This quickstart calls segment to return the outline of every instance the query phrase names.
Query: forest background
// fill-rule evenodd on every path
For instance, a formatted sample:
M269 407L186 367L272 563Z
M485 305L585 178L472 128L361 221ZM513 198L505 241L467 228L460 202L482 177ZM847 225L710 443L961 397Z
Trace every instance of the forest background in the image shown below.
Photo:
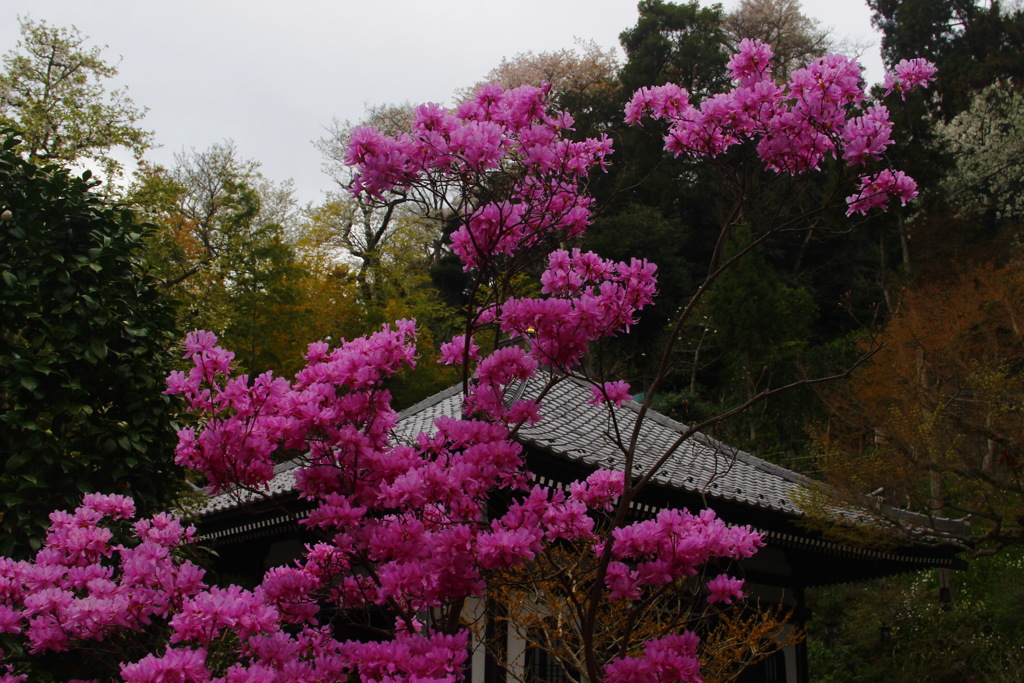
M1024 75L1024 14L996 3L871 0L887 65L922 55L940 67L934 90L890 107L903 145L895 162L918 180L922 196L912 207L849 221L841 210L816 216L814 227L750 253L710 291L656 401L656 408L687 424L730 409L763 389L843 369L865 352L872 354L841 384L813 392L809 387L761 402L753 411L716 427L713 436L788 467L826 478L854 498L869 491L882 501L979 521L972 539L946 539L976 558L959 578L953 602L940 605L934 577L924 575L815 594L810 636L814 680L965 680L971 673L1009 671L1022 661L1024 593L1018 585L1022 515L1019 480L1022 274L1019 258L1024 126L1018 82ZM292 185L277 180L230 140L177 154L171 164L149 164L145 155L160 135L146 130L143 106L110 86L117 62L75 30L24 19L21 44L6 55L0 80L0 121L21 131L29 159L93 167L109 203L132 210L153 226L139 241L152 280L147 313L132 337L146 345L153 378L169 367L180 331L201 328L215 331L244 369L290 375L313 339L353 338L398 318L415 317L422 327L420 364L393 387L400 408L447 386L456 378L434 362L439 344L453 335L466 281L447 241L454 227L438 217L395 209L367 212L343 191L351 179L341 161L352 123L335 121L316 144L338 191L317 203L299 205ZM726 57L741 37L760 37L776 47L781 71L837 47L827 33L786 0L750 0L734 10L645 0L636 23L621 33L624 61L609 47L586 42L557 52L511 55L481 79L508 86L550 81L554 104L574 113L578 136L606 134L615 139L616 163L590 185L600 210L584 245L611 259L648 258L659 264L659 305L644 315L630 343L609 349L607 374L643 387L675 301L685 301L717 245L707 242L733 201L710 170L683 159L664 160L659 138L622 125L621 111L636 88L673 81L704 97L727 88ZM13 530L79 489L74 471L56 488L49 470L26 474L28 456L11 455L3 482L5 502L37 496L36 509L2 520ZM168 425L155 416L105 446L108 454L130 453L151 481L164 471L172 444ZM28 438L5 431L5 447L49 448L57 461L68 446L51 423ZM364 122L395 133L411 120L408 104L385 103L368 108ZM34 83L62 96L28 108L24 88ZM87 294L102 309L111 297L108 279ZM55 57L69 71L63 80L38 67ZM826 178L808 194L819 197L830 190ZM107 354L103 348L81 348L82 358Z

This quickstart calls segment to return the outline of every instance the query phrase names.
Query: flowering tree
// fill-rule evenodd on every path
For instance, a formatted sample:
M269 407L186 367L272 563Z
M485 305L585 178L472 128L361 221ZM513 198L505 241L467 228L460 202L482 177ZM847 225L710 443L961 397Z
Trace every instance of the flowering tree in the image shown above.
M310 344L306 365L291 382L268 373L253 377L232 375L232 356L207 332L190 333L184 346L193 367L168 378L168 392L184 396L197 425L181 431L177 462L205 474L212 490L262 491L278 462L293 459L303 464L296 477L299 495L316 504L305 523L322 536L294 565L270 570L256 589L206 587L198 570L173 552L191 533L164 516L134 524L134 539L115 544L101 520L130 518L127 500L88 496L75 514L55 513L50 538L34 562L0 564L1 630L30 654L101 647L115 637L145 629L159 634L158 648L118 665L125 681L250 681L304 680L457 681L468 652L464 618L469 601L485 596L489 576L535 560L563 544L574 544L586 553L587 577L572 624L582 644L579 664L590 681L700 681L696 636L677 623L660 632L627 631L611 650L597 647L601 605L619 603L628 622L667 587L685 583L711 561L749 558L763 542L759 532L725 524L711 511L664 510L651 519L627 524L628 506L698 424L644 472L633 467L641 419L631 433L617 433L625 464L621 471L600 470L562 490L528 485L517 429L542 418L543 396L569 374L590 381L594 404L620 404L631 397L628 384L592 376L583 360L598 340L626 332L655 292L655 266L644 261L614 262L561 245L584 232L591 218L586 176L608 163L609 139L569 140L570 115L546 108L546 88L485 86L453 112L428 104L416 109L410 132L390 137L371 127L352 130L348 160L355 170L352 193L369 202L397 193L441 203L459 225L450 244L471 277L464 332L442 348L442 361L462 369L464 414L436 420L433 431L404 444L392 437L396 419L386 381L415 363L416 325L407 319L332 348L322 342ZM681 88L666 86L638 91L626 113L631 122L648 116L668 120L667 150L709 159L738 144L753 145L763 164L779 174L805 174L830 161L855 166L878 160L891 141L885 107L865 104L857 63L832 55L794 72L786 87L771 81L767 46L747 40L730 63L736 87L695 107ZM850 213L882 207L894 196L904 202L914 197L914 182L896 170L865 171L847 205ZM371 609L394 620L372 643L335 639L323 620L357 609ZM705 582L706 601L727 604L742 597L742 580L721 574ZM891 83L896 88L926 83L931 74L923 63L906 63ZM545 380L538 395L516 399L515 386L533 377ZM539 258L544 265L533 294L516 290ZM690 314L704 287L679 315ZM494 504L500 495L511 501L503 511ZM724 258L709 279L729 265Z
M1019 221L1024 214L1024 199L1020 190L1022 182L1020 173L1022 154L1022 94L1007 81L997 81L974 95L968 108L958 114L951 120L938 126L941 146L952 154L955 164L952 173L946 178L943 189L951 196L956 197L959 210L973 219L990 223L997 221Z

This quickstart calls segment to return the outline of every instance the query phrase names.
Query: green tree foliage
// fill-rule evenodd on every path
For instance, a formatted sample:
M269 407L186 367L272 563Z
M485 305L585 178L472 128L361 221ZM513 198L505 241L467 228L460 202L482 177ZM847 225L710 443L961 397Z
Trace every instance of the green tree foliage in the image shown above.
M657 0L646 0L638 5L639 16L636 25L619 35L627 58L619 73L620 88L606 109L615 113L608 128L587 133L607 132L613 138L616 152L609 172L592 179L592 191L602 209L585 239L587 246L610 258L647 257L659 264L659 295L665 302L683 301L703 273L694 273L694 264L709 252L696 253L702 237L717 230L714 215L717 202L703 167L686 159L665 158L661 136L649 130L623 124L621 112L635 89L675 81L695 94L721 90L728 85L723 25L724 15L720 8L703 8L696 2L678 5ZM654 306L641 317L642 336L649 348L637 350L653 360L652 346L672 312L673 305ZM644 373L643 361L634 357L635 372Z
M401 204L400 198L390 198L384 206L366 207L348 196L334 194L329 196L322 206L312 208L311 217L324 245L333 248L350 259L353 267L352 271L359 288L359 293L365 305L378 308L386 303L387 296L385 283L388 277L386 263L391 242L399 237L402 225L409 225L415 222L416 214ZM429 260L431 255L425 254L425 258Z
M807 628L811 680L823 683L865 683L882 680L898 683L985 681L991 683L1014 683L1019 680L1024 660L1024 633L1019 615L1024 607L1024 587L1019 579L1024 562L1020 548L997 556L974 560L967 569L956 573L956 588L949 603L941 603L938 579L933 571L863 583L812 590L808 596L813 617Z
M334 247L355 260L355 271L362 298L367 305L379 307L386 302L385 292L377 285L388 278L384 266L389 243L401 232L403 226L417 225L417 240L424 236L423 227L433 226L433 238L428 240L429 248L425 257L431 265L436 265L443 252L446 207L440 205L422 193L409 197L405 191L392 190L372 205L364 205L347 196L351 180L351 168L345 162L351 132L358 127L373 127L389 135L396 135L408 128L413 116L412 105L405 104L368 107L365 119L358 124L334 121L330 127L327 135L316 143L326 158L325 169L342 190L342 194L332 195L316 212L324 237Z
M127 97L123 89L108 89L108 83L118 74L117 67L103 59L103 48L87 46L87 38L74 28L68 29L48 26L45 22L20 19L22 37L16 48L3 56L0 77L0 126L18 129L24 142L20 151L30 159L45 162L77 163L89 166L101 172L107 180L117 178L122 166L112 153L117 147L126 150L137 158L152 144L152 133L139 128L139 123L145 112Z
M937 63L938 71L934 90L926 97L916 94L890 105L896 135L909 142L901 148L900 166L916 179L923 194L912 210L895 213L876 225L886 260L884 268L901 263L900 273L886 273L888 302L898 301L897 287L944 277L949 271L949 260L975 259L979 253L1003 249L1014 240L1015 222L1005 217L1017 173L1011 165L1003 175L995 168L1014 163L1012 93L1019 88L1024 69L1024 14L1019 7L973 0L906 1L872 0L873 21L883 32L883 55L890 67L901 59L923 56ZM886 236L898 236L898 243Z
M883 32L882 53L887 65L893 66L902 59L923 57L937 64L938 72L935 87L938 109L947 121L968 107L975 92L1000 79L1021 79L1024 75L1024 9L1005 9L999 1L979 2L975 0L867 0L873 12L872 22Z
M174 321L153 280L142 271L143 229L130 214L110 207L98 196L88 175L76 178L57 166L41 167L24 159L15 137L6 137L0 156L0 317L0 447L3 451L0 492L3 505L0 520L0 552L22 556L39 545L51 510L75 508L83 492L97 491L131 495L148 514L164 509L179 493L180 470L172 463L174 432L163 391Z
M412 119L412 106L406 104L371 106L361 124L334 122L325 137L317 143L326 160L326 169L344 193L330 196L324 204L311 210L311 227L320 244L333 250L335 263L346 262L349 275L355 283L360 309L356 328L345 331L346 336L368 332L386 322L401 318L413 318L418 322L420 359L414 371L397 380L391 390L398 405L408 405L455 381L452 372L436 363L438 346L459 332L456 326L457 312L465 300L466 275L447 247L448 236L456 227L449 219L451 208L428 193L391 191L372 204L356 202L347 195L352 171L344 163L349 137L356 126L372 126L388 134L397 134L407 128ZM449 201L458 202L458 197L449 197Z
M307 207L299 226L295 242L296 256L304 274L303 297L309 327L304 334L295 333L305 339L326 339L335 341L342 336L356 336L352 331L363 328L365 315L353 266L334 242L333 223L333 204L329 201L318 207Z
M657 406L686 422L739 403L766 386L794 380L800 371L831 373L847 357L840 342L856 324L840 304L855 308L855 316L880 298L878 238L862 227L852 236L842 211L816 212L841 190L840 178L826 176L794 183L751 166L752 149L734 150L708 163L664 156L660 132L618 124L608 128L618 150L609 173L594 180L593 190L603 209L585 238L587 247L611 258L646 257L659 264L659 305L643 313L633 347L610 349L618 375L636 379L650 374L669 318L728 253L734 253L768 232L786 226L767 248L740 262L730 280L716 283L685 344L676 350L673 368ZM725 65L728 46L744 35L782 43L780 74L821 52L829 43L826 35L790 0L749 0L728 15L718 6L702 7L697 3L675 4L653 0L639 3L639 21L620 35L627 59L620 72L619 110L636 89L675 80L699 96L724 89L730 81ZM804 441L803 422L808 412L787 409L814 405L805 394L787 405L775 400L741 432L720 435L766 455L796 450ZM785 304L787 312L773 317L770 307L753 305L756 301Z
M788 285L764 258L763 249L754 249L741 257L709 290L703 309L710 331L706 356L716 356L717 391L725 409L731 401L746 401L766 388L791 383L799 379L816 310L811 295L802 287ZM806 412L800 409L802 396L791 393L761 402L743 422L746 434L734 432L728 435L731 443L766 455L773 450L783 450L802 439ZM739 225L726 254L750 243L749 226Z
M728 87L729 81L725 68L728 56L725 48L724 15L720 5L704 8L696 0L681 5L657 0L642 0L638 5L639 18L636 26L620 33L620 40L628 58L620 74L623 86L631 93L640 87L672 82L685 88L700 100Z
M235 348L242 368L268 368L287 373L294 358L302 358L307 333L308 312L304 305L305 275L294 248L295 209L289 185L277 186L259 174L257 163L240 159L234 145L228 141L204 151L177 155L174 169L143 168L130 198L157 228L149 242L148 258L165 291L178 302L177 317L180 329L207 329Z
M440 237L436 221L411 213L404 207L397 207L387 219L387 229L377 235L373 221L376 211L361 211L353 200L336 196L308 211L298 244L300 261L305 265L310 278L306 296L308 305L323 314L313 316L316 326L329 319L336 321L332 327L320 327L319 338L329 335L336 340L343 336L349 338L378 329L385 322L405 318L415 319L418 324L420 357L416 367L395 380L391 390L398 406L410 405L452 383L456 376L449 368L437 364L437 348L457 332L458 289L451 302L436 284L433 270ZM460 283L464 277L460 268L451 279ZM367 241L376 239L372 249L366 249Z
M719 6L704 8L696 1L679 5L658 0L644 0L638 4L639 17L636 25L620 33L620 41L626 55L626 61L619 73L621 87L615 109L618 122L612 132L616 147L616 159L608 175L597 179L594 189L598 199L607 205L607 212L612 213L639 204L657 208L667 220L695 226L713 207L713 202L699 201L707 198L706 176L701 175L701 166L685 159L667 159L663 153L663 142L659 134L624 124L621 120L621 111L636 89L673 82L688 89L695 100L724 90L729 84L723 12Z
M298 369L298 358L311 337L304 336L309 326L305 287L309 284L293 247L278 230L276 224L269 224L265 231L257 231L239 253L227 280L222 282L225 288L230 315L222 337L233 345L244 368L268 368L287 373Z
M875 224L886 270L900 263L899 273L886 274L888 302L896 300L896 287L948 272L946 260L963 247L977 249L980 243L995 237L994 224L965 220L959 203L975 203L963 193L951 195L944 179L948 173L957 173L949 139L937 136L940 122L948 123L972 106L978 92L997 82L1011 82L1024 74L1024 16L1019 9L1006 9L998 2L989 3L972 0L870 0L874 23L883 33L883 57L890 68L903 59L924 57L938 64L937 80L927 97L920 93L890 104L895 135L905 141L898 164L917 180L923 195L911 210L896 212Z
M965 220L963 205L977 205L978 199L954 192L944 177L962 175L966 168L954 168L959 152L948 136L939 136L938 123L947 123L978 106L977 93L996 83L1010 84L1024 74L1024 14L1019 8L1009 9L997 2L979 2L975 0L869 0L873 23L883 31L883 55L889 68L902 59L921 56L933 60L938 67L937 81L929 96L913 95L891 106L896 135L912 142L902 148L900 166L916 179L923 190L921 201L909 212L904 211L891 215L884 231L900 238L887 257L887 262L902 264L898 278L889 278L891 285L901 285L949 270L944 260L966 246L977 249L980 243L995 237L994 222L978 214L971 217L982 221ZM957 127L962 129L967 122L962 118Z
M635 335L627 342L613 342L607 345L617 364L608 366L609 375L628 377L643 376L649 369L647 360L653 362L663 343L663 330L675 307L669 303L674 298L680 301L683 293L694 290L693 268L686 249L691 237L686 223L678 219L667 218L655 207L632 204L597 219L586 237L587 247L605 257L624 261L634 257L647 259L658 265L659 293L669 310L641 316Z

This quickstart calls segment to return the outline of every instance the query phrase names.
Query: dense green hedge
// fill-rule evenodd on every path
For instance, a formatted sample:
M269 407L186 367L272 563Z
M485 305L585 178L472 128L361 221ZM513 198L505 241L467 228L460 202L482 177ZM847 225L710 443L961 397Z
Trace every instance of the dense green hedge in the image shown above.
M72 509L85 491L131 494L143 512L163 507L179 493L180 474L172 462L174 432L163 384L172 343L172 317L154 282L143 273L138 259L145 233L129 212L112 207L97 191L88 173L79 178L56 166L37 167L19 156L19 142L10 131L3 131L0 166L0 449L3 465L0 469L0 553L21 557L40 544L51 509Z

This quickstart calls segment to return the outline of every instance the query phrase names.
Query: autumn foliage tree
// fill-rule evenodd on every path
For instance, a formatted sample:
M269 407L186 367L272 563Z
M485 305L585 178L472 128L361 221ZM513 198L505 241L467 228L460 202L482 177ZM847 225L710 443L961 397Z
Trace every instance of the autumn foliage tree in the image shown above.
M979 266L959 272L948 282L930 284L902 292L899 308L875 341L881 346L868 362L853 373L852 380L827 392L831 418L818 435L822 467L831 483L850 500L889 521L895 528L935 536L975 553L989 553L1024 540L1024 500L1021 473L1021 431L1024 426L1023 379L1021 375L1024 267L1014 262L1002 267ZM966 518L971 524L971 535L953 534L927 522L934 517ZM885 514L885 507L922 513L923 517L906 518Z

